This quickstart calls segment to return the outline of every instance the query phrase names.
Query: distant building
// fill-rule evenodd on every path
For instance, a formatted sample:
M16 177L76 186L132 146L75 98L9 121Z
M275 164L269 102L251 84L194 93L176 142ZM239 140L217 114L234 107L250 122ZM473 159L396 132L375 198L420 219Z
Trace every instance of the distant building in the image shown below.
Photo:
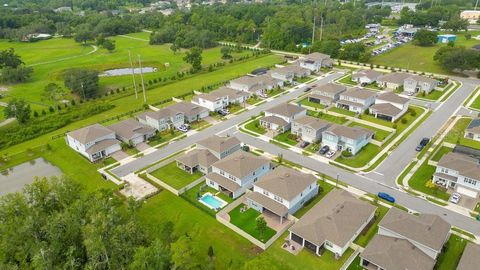
M437 42L440 43L444 43L455 42L457 38L457 36L452 34L440 34L442 35L437 35Z
M71 7L65 6L63 7L61 7L54 9L54 12L57 13L72 12L73 11Z
M280 67L282 68L277 68L271 71L270 74L273 78L278 79L283 81L292 82L296 77L298 78L302 78L310 75L311 74L311 70L300 66L298 65L288 65L290 66Z
M140 123L133 119L129 119L116 123L107 128L111 130L116 133L116 138L126 143L130 143L133 145L137 145L143 142L146 142L147 140L155 135L155 129L147 125Z
M352 81L362 84L371 84L377 81L377 79L383 75L383 73L377 71L372 69L367 69L365 70L361 70L352 74Z
M480 10L465 10L460 13L460 17L467 20L471 23L475 23L479 20L480 16Z
M329 68L333 66L333 61L330 57L329 55L324 54L316 52L303 56L301 56L298 61L300 66L301 67L309 69L314 72L318 72L322 67L327 67Z
M226 87L222 87L217 90L213 91L209 93L197 95L192 98L192 103L202 106L206 108L210 111L218 111L225 108L231 104L241 104L245 102L250 97L250 93Z
M229 87L238 90L261 96L266 96L266 91L277 87L281 87L284 85L283 81L273 78L265 74L266 75L254 76L243 76L239 78L229 81Z

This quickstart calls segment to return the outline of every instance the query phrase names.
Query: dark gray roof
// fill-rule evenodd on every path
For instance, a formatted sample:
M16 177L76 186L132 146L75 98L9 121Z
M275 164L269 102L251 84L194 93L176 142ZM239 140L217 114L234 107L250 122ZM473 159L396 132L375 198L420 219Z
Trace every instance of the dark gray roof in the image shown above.
M149 126L142 124L137 121L133 119L128 119L112 125L108 127L110 130L114 131L117 135L118 136L127 140L130 140L136 138L140 136L149 135L153 134L155 131L155 129Z
M84 144L97 140L97 139L108 135L114 133L113 131L99 124L94 124L89 126L70 132L68 132L67 135L78 141L83 144Z
M478 158L471 157L467 155L461 153L451 152L451 153L444 154L438 162L438 166L446 168L457 171L460 175L468 177L473 179L480 180L480 163Z
M267 110L267 112L274 114L275 114L290 118L304 111L306 111L306 109L301 107L301 106L289 104L290 103L285 103L287 104L281 104L276 106L272 108Z
M473 119L470 123L466 130L469 132L475 133L478 134L480 133L480 118L476 119Z
M480 246L472 243L467 243L466 247L463 253L459 263L457 267L457 270L478 270L480 267Z

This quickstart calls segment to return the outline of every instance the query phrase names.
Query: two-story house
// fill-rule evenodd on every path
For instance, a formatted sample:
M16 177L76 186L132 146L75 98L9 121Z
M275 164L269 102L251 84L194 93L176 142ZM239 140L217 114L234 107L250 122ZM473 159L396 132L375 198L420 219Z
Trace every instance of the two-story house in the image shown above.
M256 182L267 173L270 171L271 167L270 160L262 157L256 156L250 153L242 151L238 151L218 161L212 165L212 172L205 176L207 185L226 194L234 199L240 196Z
M240 104L245 103L250 96L248 92L241 91L226 87L222 87L217 90L213 91L209 93L197 95L192 98L192 103L202 106L213 112L221 110L227 108L231 104Z
M292 121L298 118L306 115L306 110L300 106L295 105L287 103L288 104L281 104L274 107L265 111L265 116L260 119L260 124L264 127L268 129L277 131L281 133L290 130Z
M465 131L465 138L470 139L477 141L480 141L480 118L478 119L473 119L468 126Z
M185 117L182 112L174 111L167 107L156 111L148 111L144 113L137 116L137 120L141 123L149 126L159 131L163 131L172 128L179 127L185 123Z
M308 116L304 116L293 120L291 129L291 133L296 135L304 141L311 143L320 141L322 137L322 132L326 130L330 127L331 123L321 120L315 117Z
M199 105L188 102L182 102L175 103L169 106L168 105L168 109L174 112L179 112L183 114L184 116L184 121L187 123L198 121L205 118L209 116L209 110Z
M375 104L369 108L369 112L377 118L385 120L390 122L394 122L404 115L407 112L410 101L410 99L402 97L392 92L386 92L376 97Z
M155 129L147 125L140 123L133 119L128 119L123 121L122 121L109 126L108 125L108 129L112 130L116 135L117 139L134 146L146 141L155 135Z
M351 127L334 124L326 130L322 132L322 145L328 145L330 149L334 149L340 151L346 151L350 152L354 155L358 153L361 149L369 143L374 136L374 132L363 128L355 127Z
M96 161L108 156L117 151L121 150L120 142L116 138L115 132L105 127L98 124L94 124L68 133L66 135L67 144L74 150L87 158L92 162Z
M480 190L480 162L479 158L472 157L465 154L452 152L444 155L441 158L437 163L436 170L433 176L433 182L444 187L453 189L460 193L470 197L477 198Z
M413 93L423 92L427 94L434 90L437 86L439 82L437 80L423 76L417 75L412 75L405 79L404 84L404 91L408 92Z
M306 68L312 71L313 72L317 72L323 67L331 68L333 65L333 61L330 57L329 55L324 54L316 52L310 54L299 57L298 62L300 66L301 67Z
M266 74L258 76L243 76L239 78L229 81L229 87L233 89L248 92L248 93L260 96L266 96L266 91L278 87L283 87L284 83L283 81L273 78L269 75Z
M328 106L335 103L339 98L341 93L345 92L347 89L347 87L343 85L331 83L326 83L328 84L320 85L315 87L311 90L311 94L308 97L309 101L311 102L318 103L323 105Z
M354 87L340 94L339 99L336 103L336 107L358 113L362 113L375 103L376 96L376 92Z
M384 74L380 72L372 69L365 69L356 72L352 74L351 79L352 77L352 81L362 84L371 84L376 82L376 81Z
M247 193L246 198L246 204L250 207L262 213L264 212L273 213L279 217L281 224L287 218L289 214L293 214L301 208L308 201L318 194L318 187L317 180L312 174L305 174L290 168L279 166L267 174L253 185L253 192Z
M378 86L392 90L396 90L403 86L405 79L406 79L410 76L412 76L410 74L397 72L393 72L384 75L377 79L377 84Z
M188 152L176 159L177 167L187 172L192 174L197 171L199 171L205 174L212 172L212 165L219 160L224 158L241 149L241 142L235 137L222 137L215 135L211 136L211 137L201 140L196 143L196 148Z
M433 270L437 258L450 235L451 225L440 217L435 215L427 214L414 215L393 206L383 218L378 225L378 234L370 241L365 249L361 254L361 266L370 270L393 269L426 270Z
M294 64L295 65L290 65L278 68L275 69L270 72L271 77L280 80L288 82L292 82L295 78L302 78L310 75L311 74L311 70Z
M367 202L358 199L348 192L342 189L333 189L321 200L316 204L289 229L290 234L289 239L320 256L325 249L334 253L337 258L342 256L346 250L350 247L353 242L373 219L377 207Z

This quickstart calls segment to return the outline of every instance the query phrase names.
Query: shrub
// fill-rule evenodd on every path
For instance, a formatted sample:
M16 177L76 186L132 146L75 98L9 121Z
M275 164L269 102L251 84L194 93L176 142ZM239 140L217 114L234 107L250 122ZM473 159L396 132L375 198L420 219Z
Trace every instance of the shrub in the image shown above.
M408 119L402 118L401 121L402 124L407 124L408 121L406 120Z
M341 155L343 156L341 157L349 158L353 156L353 155L350 151L344 150L346 151L342 151Z

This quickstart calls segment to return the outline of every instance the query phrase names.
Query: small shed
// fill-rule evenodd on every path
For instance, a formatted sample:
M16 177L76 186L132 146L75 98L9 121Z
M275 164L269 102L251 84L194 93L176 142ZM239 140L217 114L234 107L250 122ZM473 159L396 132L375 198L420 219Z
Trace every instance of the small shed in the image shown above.
M437 36L437 42L440 43L444 43L455 42L457 38L457 36L452 34L442 34Z

